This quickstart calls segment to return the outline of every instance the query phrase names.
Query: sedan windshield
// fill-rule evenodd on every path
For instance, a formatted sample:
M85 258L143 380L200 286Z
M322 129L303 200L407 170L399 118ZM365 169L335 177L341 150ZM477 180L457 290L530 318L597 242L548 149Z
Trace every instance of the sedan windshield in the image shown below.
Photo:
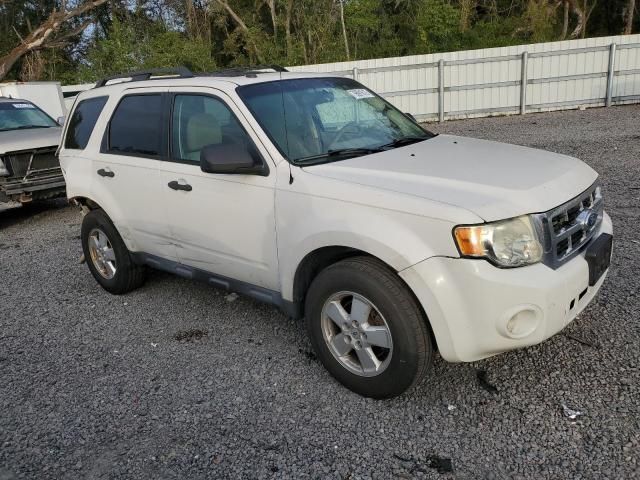
M359 83L347 78L303 78L249 85L237 88L240 96L283 155L291 162L300 165L316 164L364 155L402 146L432 138L433 134L425 130L409 117Z
M21 129L44 128L55 127L59 126L54 120L32 103L21 101L13 102L0 102L0 131L16 130Z

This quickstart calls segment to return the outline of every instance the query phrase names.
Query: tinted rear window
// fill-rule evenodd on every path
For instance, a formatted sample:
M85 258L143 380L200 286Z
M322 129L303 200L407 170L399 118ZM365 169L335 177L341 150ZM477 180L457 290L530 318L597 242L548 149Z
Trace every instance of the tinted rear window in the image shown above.
M76 107L68 125L64 147L71 149L85 149L99 116L103 109L108 97L104 96L102 97L96 97L81 101Z
M113 153L120 153L147 156L160 156L162 149L163 130L162 107L162 98L160 94L151 95L131 95L123 98L116 109L111 119L109 133L109 151Z

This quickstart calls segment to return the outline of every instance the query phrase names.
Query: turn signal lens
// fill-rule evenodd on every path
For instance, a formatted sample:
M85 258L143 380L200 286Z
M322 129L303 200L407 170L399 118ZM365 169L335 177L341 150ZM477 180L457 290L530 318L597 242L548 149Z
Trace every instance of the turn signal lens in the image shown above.
M471 227L457 227L454 232L457 244L461 254L467 256L483 256L485 251L482 242L482 238L488 233L483 231L482 227L476 226Z

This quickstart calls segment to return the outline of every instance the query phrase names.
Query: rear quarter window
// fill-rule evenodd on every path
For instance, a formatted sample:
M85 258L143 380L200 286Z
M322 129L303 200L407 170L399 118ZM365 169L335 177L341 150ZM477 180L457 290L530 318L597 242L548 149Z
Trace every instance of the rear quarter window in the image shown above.
M65 139L64 147L71 149L85 149L99 116L108 100L108 96L101 96L80 101L76 107L69 122Z

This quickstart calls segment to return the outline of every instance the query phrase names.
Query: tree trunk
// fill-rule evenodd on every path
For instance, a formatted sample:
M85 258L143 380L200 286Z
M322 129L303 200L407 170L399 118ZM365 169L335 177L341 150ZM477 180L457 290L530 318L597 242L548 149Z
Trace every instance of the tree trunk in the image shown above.
M291 61L293 50L292 40L291 35L291 29L292 13L294 0L288 0L286 8L285 19L285 35L286 41L287 59Z
M563 1L563 25L562 29L561 38L562 40L566 39L568 33L569 17L569 2L567 0Z
M265 0L269 7L273 28L273 35L274 39L277 39L277 20L276 9L275 0Z
M460 4L461 8L460 25L460 30L464 32L470 29L473 16L476 6L476 0L461 0Z
M570 38L585 38L588 18L593 9L593 5L589 10L587 2L589 0L585 0L582 2L579 0L568 0L570 3L573 11L577 18L577 23L574 29L570 35Z
M23 56L31 52L37 51L47 47L52 43L61 42L60 38L56 39L55 34L59 32L66 21L80 16L105 3L108 0L90 0L69 11L62 11L54 10L44 22L35 29L30 32L28 36L21 40L19 44L6 54L0 57L0 81L4 78L19 59ZM63 37L64 38L81 33L90 23L86 22L79 27Z
M230 6L226 0L215 0L219 5L223 7L239 28L245 33L247 37L247 41L250 45L254 52L256 58L259 63L264 63L263 58L257 46L253 40L249 36L249 30L247 26L242 19Z
M622 34L628 35L632 33L634 13L635 11L635 0L628 0L628 2L625 14L625 24Z
M41 56L41 51L37 50L25 55L21 66L21 70L19 76L19 80L25 82L36 81L42 78L45 67L45 59Z
M344 40L346 57L347 61L350 60L350 56L348 40L346 28L344 18L344 0L339 0L340 10L340 16L343 36Z

